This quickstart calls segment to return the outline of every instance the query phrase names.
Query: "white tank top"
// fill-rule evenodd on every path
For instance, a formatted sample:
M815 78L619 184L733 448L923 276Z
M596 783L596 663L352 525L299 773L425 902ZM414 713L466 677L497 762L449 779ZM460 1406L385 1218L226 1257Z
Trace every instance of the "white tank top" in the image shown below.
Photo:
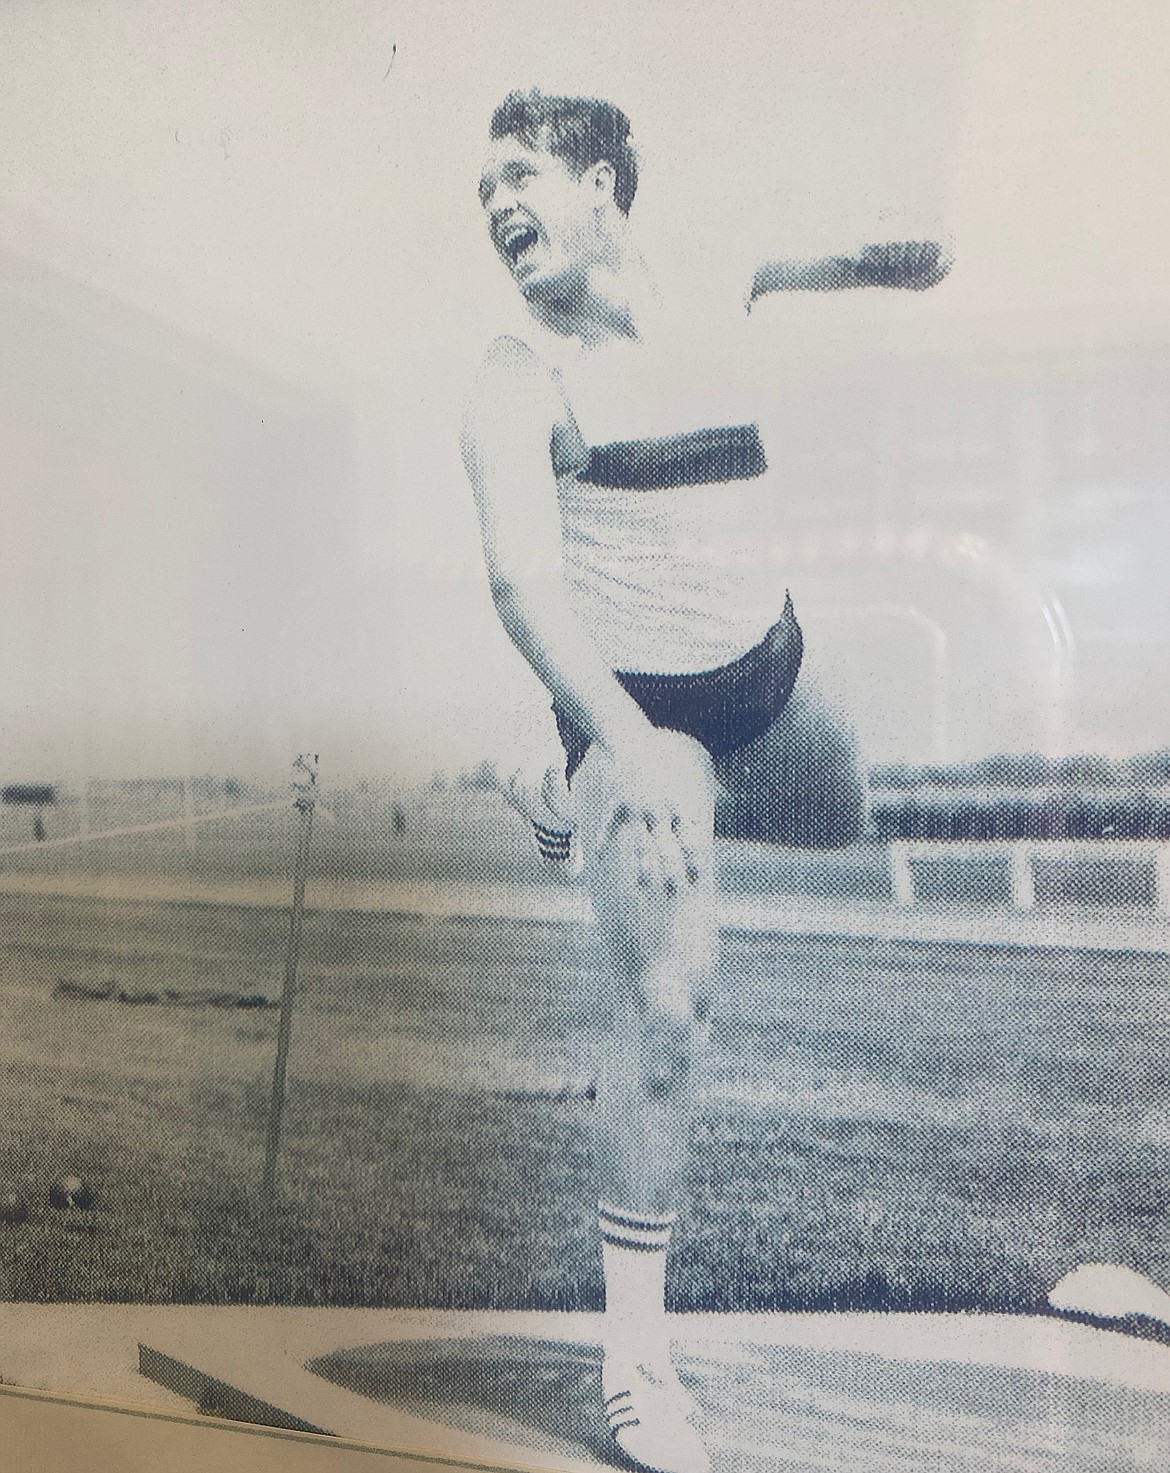
M781 614L786 587L778 538L780 519L775 473L758 433L758 396L742 330L716 331L691 324L662 328L648 341L624 341L558 354L557 374L590 459L584 470L557 476L565 571L577 613L614 669L660 673L693 673L727 664L756 644Z

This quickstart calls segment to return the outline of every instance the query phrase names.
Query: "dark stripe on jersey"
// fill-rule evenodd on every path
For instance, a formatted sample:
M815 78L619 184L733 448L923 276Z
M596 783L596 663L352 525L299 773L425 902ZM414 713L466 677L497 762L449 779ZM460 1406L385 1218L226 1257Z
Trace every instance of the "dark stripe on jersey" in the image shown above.
M580 479L587 483L613 489L659 490L689 485L706 485L752 478L763 474L768 467L756 424L698 430L661 439L628 441L589 448L589 461Z

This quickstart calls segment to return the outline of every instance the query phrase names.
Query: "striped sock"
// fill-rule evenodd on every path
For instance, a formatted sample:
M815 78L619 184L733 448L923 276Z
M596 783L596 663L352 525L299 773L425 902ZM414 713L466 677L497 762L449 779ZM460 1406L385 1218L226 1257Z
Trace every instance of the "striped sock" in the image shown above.
M533 819L534 836L538 851L544 859L556 862L567 862L572 858L571 836L570 832L551 829Z
M624 1341L658 1340L665 1335L665 1275L666 1255L677 1213L657 1214L633 1211L602 1201L598 1204L606 1294L606 1328Z

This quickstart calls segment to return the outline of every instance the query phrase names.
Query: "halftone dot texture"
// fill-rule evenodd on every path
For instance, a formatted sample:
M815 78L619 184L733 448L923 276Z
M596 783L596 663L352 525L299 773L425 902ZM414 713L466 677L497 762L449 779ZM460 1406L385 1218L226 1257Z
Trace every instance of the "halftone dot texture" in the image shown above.
M436 913L411 917L361 909L421 872L456 894L551 883L522 820L489 794L453 790L325 792L335 820L316 824L275 1217L259 1194L276 1013L284 954L296 814L290 810L198 829L189 848L183 830L10 862L9 880L37 879L37 894L1 893L5 1190L30 1205L23 1224L0 1224L0 1286L9 1298L601 1308L602 1289L593 1185L593 1060L610 1018L594 936L577 922ZM1163 1278L1170 1259L1169 957L774 935L733 930L724 936L714 1012L713 1065L667 1272L673 1309L872 1308L1040 1309L1054 1279L1080 1261L1123 1261ZM889 904L889 866L882 846L817 853L740 843L719 849L720 884L733 893L793 893L848 906ZM177 788L112 785L92 795L94 827L183 809ZM48 1203L51 1183L73 1174L95 1187L94 1204L60 1211ZM977 846L968 844L937 884L955 898ZM226 798L210 788L196 791L197 810ZM66 793L49 826L71 821ZM228 793L229 805L269 794Z
M530 148L545 148L563 159L579 173L600 160L611 163L615 172L614 201L622 212L628 214L638 185L638 160L630 138L630 123L624 112L611 103L596 99L550 95L536 89L512 92L492 115L489 131L492 138L516 136Z

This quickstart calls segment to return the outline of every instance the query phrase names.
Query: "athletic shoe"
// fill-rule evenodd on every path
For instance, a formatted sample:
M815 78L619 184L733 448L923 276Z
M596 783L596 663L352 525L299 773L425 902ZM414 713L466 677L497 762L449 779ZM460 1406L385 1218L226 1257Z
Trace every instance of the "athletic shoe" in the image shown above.
M700 1410L681 1384L669 1360L652 1365L607 1355L603 1365L603 1409L614 1440L621 1452L638 1467L658 1473L709 1473L710 1463L704 1444L689 1419Z

